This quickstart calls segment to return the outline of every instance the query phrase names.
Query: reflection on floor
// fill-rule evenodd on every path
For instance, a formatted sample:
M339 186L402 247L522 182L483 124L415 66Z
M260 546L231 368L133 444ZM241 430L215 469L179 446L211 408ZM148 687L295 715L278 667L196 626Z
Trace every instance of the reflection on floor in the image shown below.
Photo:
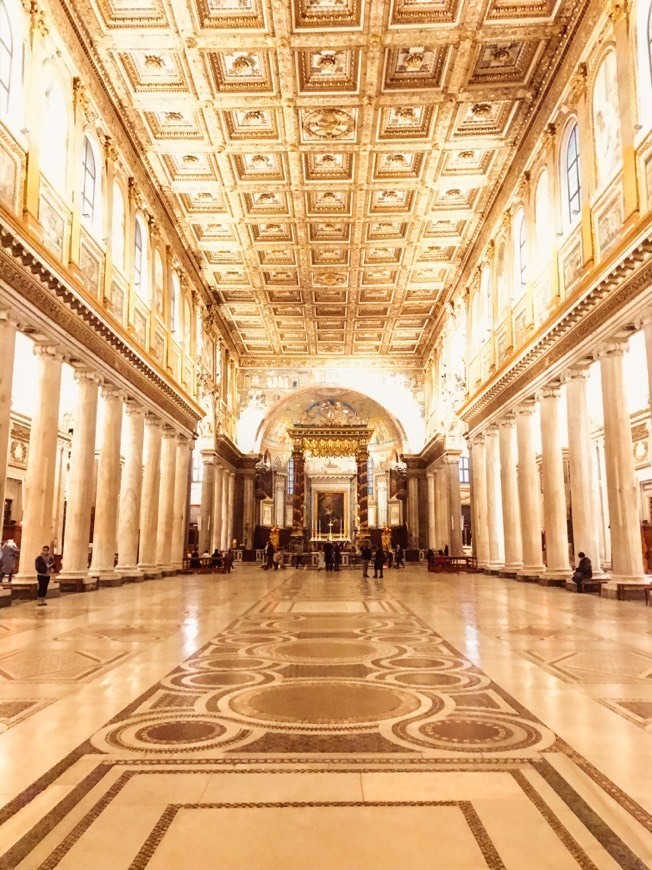
M353 572L331 575L308 571L267 572L241 567L233 575L175 578L54 600L46 610L24 602L0 617L0 835L2 868L149 868L257 868L375 868L599 868L652 866L650 774L652 763L652 612L640 602L615 602L483 576L428 576L422 567L387 573L384 582L365 581Z

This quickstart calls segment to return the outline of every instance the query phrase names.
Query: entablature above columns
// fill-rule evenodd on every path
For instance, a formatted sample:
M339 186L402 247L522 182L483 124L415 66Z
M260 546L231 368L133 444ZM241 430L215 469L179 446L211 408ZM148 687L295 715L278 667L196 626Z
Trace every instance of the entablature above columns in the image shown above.
M153 406L173 424L189 432L193 432L204 411L190 398L183 395L165 375L159 372L131 346L128 337L120 327L110 324L94 306L64 278L58 267L32 249L28 242L18 237L6 224L4 217L0 221L0 307L7 306L19 323L44 336L43 345L53 347L74 365L81 358L83 367L95 368L102 379L117 386L126 394Z
M568 299L553 321L546 324L533 336L529 344L509 361L472 397L457 412L471 432L492 422L553 381L561 378L567 369L576 367L596 352L598 348L620 334L625 335L633 331L642 309L652 304L652 219L643 234L639 232L629 243L626 253L610 259L589 282L582 283Z

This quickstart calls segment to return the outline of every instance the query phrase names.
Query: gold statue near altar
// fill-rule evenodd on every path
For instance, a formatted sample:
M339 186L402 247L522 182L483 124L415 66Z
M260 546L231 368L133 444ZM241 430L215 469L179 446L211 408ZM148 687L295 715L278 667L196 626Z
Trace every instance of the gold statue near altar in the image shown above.
M270 529L269 540L273 546L275 550L278 549L279 545L280 535L278 527L275 525Z

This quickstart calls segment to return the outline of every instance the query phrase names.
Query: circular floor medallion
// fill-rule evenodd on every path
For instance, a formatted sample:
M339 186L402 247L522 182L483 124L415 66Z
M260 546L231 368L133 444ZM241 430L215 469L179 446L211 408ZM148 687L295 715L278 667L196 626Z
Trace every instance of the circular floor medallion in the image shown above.
M487 753L520 751L537 746L541 748L548 744L545 734L547 729L542 730L530 722L520 719L499 716L469 715L458 714L436 721L428 720L419 724L417 729L419 741L433 748L474 753Z
M228 726L211 717L178 711L176 715L171 713L128 719L123 722L108 726L93 737L93 742L100 750L116 749L143 752L165 753L192 752L217 747L232 739L233 733L237 733L237 729L231 728L231 735Z
M384 720L406 715L417 710L421 702L417 697L394 687L379 686L366 683L343 682L323 680L318 682L301 682L263 687L240 693L230 699L230 707L236 712L249 718L272 722L316 724L352 723Z
M331 638L310 638L293 640L267 647L259 652L275 660L296 663L359 663L372 656L377 656L380 652L380 645L372 642L361 640L343 640Z

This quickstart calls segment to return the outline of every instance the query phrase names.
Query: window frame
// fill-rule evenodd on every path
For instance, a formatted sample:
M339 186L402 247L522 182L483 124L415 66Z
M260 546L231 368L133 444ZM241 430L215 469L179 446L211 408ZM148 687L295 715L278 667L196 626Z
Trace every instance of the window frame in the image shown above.
M88 226L94 227L97 214L98 197L97 192L98 179L96 153L89 135L85 133L84 138L82 161L82 181L80 195L80 211L82 219Z
M144 266L145 250L145 246L141 221L137 217L135 222L134 231L134 287L139 298L144 299L144 286L143 281L145 270Z
M565 140L564 153L564 182L566 217L568 226L572 226L580 218L582 209L582 195L579 132L577 120L571 124ZM574 177L575 184L571 190L571 173ZM577 201L577 210L573 211L573 201ZM574 153L571 158L571 145Z
M0 0L0 118L7 120L10 114L11 106L12 84L14 60L14 34L10 15L5 0ZM3 48L6 52L7 58L6 67L7 77L5 82L2 77L3 63ZM3 39L2 17L3 13L6 26L6 30L9 36L9 41L5 42Z

